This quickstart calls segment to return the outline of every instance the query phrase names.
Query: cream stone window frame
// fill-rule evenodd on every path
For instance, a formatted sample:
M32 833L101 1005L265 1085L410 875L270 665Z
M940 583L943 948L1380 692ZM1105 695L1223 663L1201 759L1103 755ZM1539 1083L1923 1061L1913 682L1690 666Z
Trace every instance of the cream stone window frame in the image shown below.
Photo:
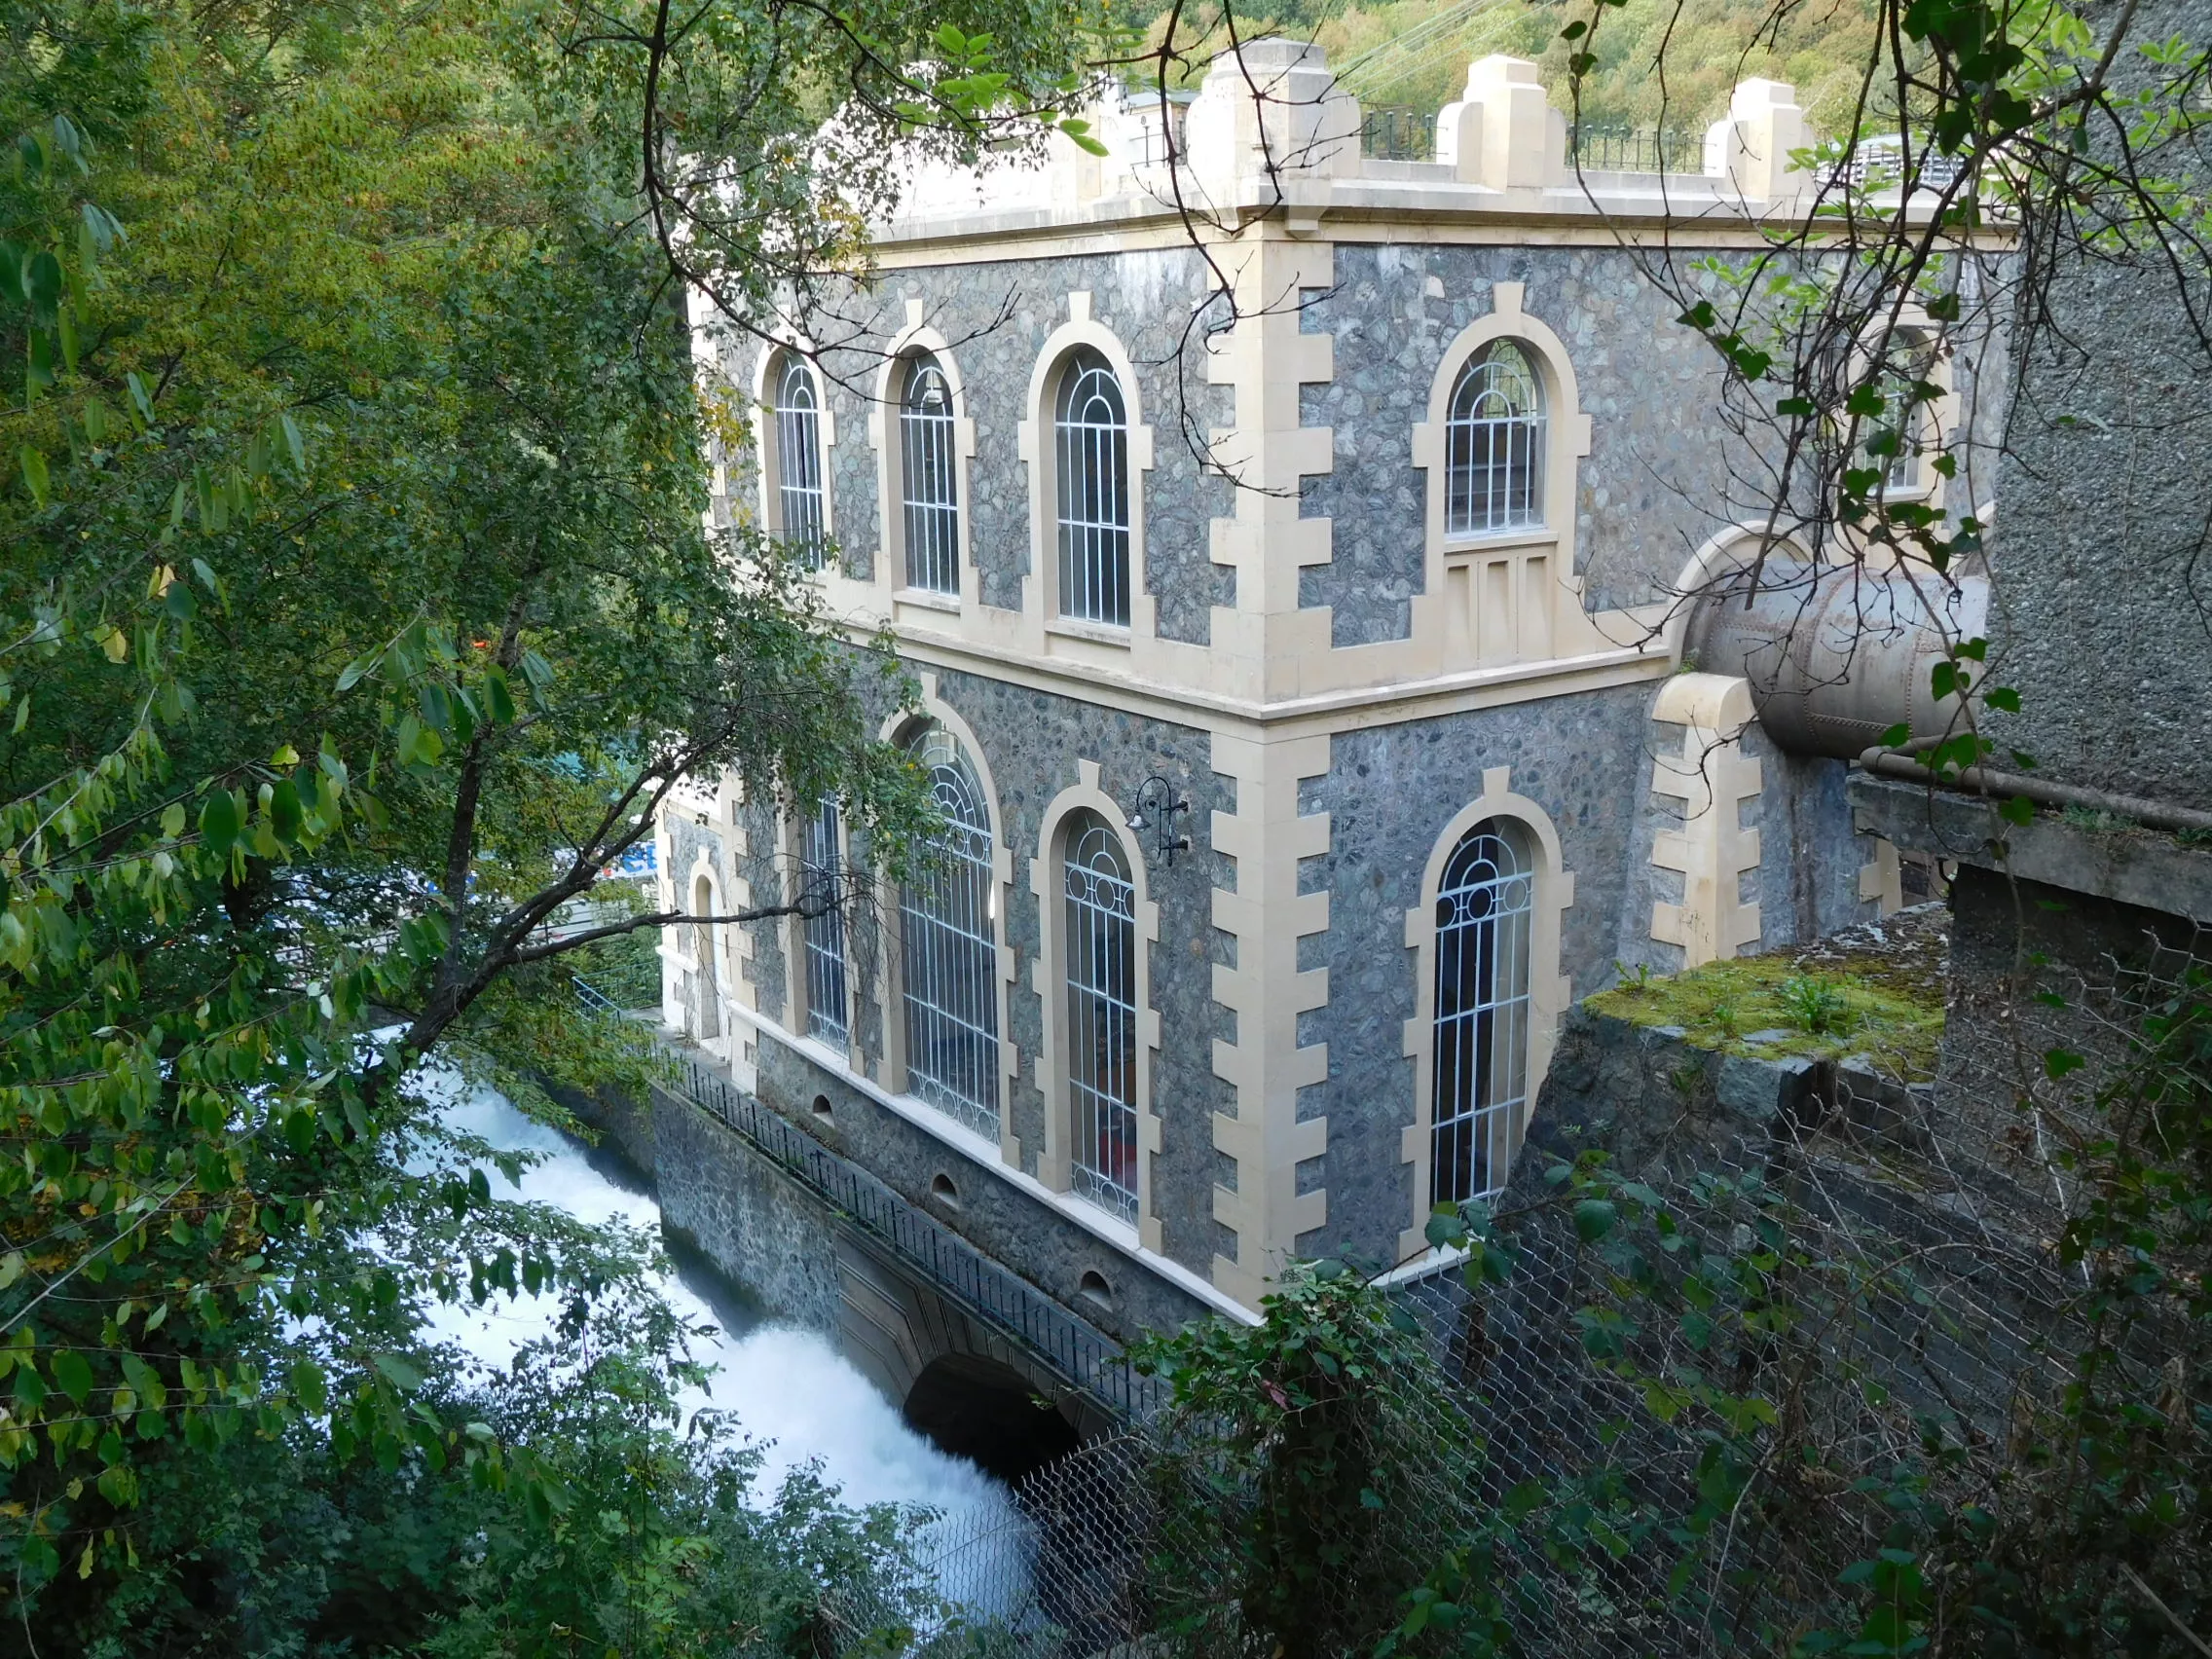
M813 1031L812 966L806 918L793 913L781 917L778 931L784 958L786 987L784 1027L795 1036L808 1038L832 1050L850 1051L853 1046L858 986L855 977L849 914L840 912L842 931L840 935L845 1003L845 1038L839 1043ZM810 819L788 806L776 811L776 861L782 903L797 903L804 891L808 868ZM841 868L850 869L850 833L841 805L836 814L838 843L836 854Z
M1559 1022L1571 1001L1571 980L1560 971L1563 916L1573 902L1574 874L1566 867L1560 839L1550 816L1535 802L1512 792L1509 767L1485 769L1481 795L1456 813L1434 841L1424 868L1417 903L1405 912L1404 942L1414 958L1415 1013L1403 1025L1403 1051L1413 1062L1413 1122L1402 1132L1401 1159L1411 1171L1411 1225L1400 1235L1398 1254L1405 1261L1429 1250L1424 1230L1430 1211L1437 961L1437 905L1447 865L1468 831L1488 820L1510 820L1523 832L1535 866L1530 922L1528 1051L1523 1121L1513 1128L1512 1142L1518 1147L1547 1069Z
M1034 362L1017 433L1017 451L1029 473L1031 564L1023 584L1024 608L1042 627L1048 639L1125 648L1135 640L1157 638L1156 603L1147 586L1145 562L1145 490L1155 459L1155 428L1145 421L1133 361L1116 333L1092 316L1090 293L1081 290L1068 294L1070 318L1049 336ZM1058 485L1055 425L1059 388L1071 360L1084 346L1095 350L1111 368L1124 403L1127 460L1129 623L1124 627L1063 616L1059 589Z
M1150 899L1141 846L1127 830L1125 813L1101 787L1099 762L1078 759L1078 784L1063 790L1044 808L1036 855L1029 862L1029 887L1039 905L1040 948L1032 967L1032 988L1042 1003L1043 1040L1032 1070L1036 1086L1045 1102L1045 1135L1037 1176L1051 1191L1072 1192L1075 1126L1069 1045L1067 921L1062 871L1067 832L1087 812L1102 820L1116 834L1134 888L1134 1000L1136 1011L1134 1101L1137 1132L1135 1240L1148 1250L1161 1249L1161 1225L1153 1212L1152 1161L1161 1146L1161 1124L1153 1106L1154 1057L1161 1045L1161 1020L1152 1002L1151 956L1159 938L1159 905Z
M1886 474L1875 495L1887 504L1921 503L1939 514L1945 511L1947 482L1932 463L1937 456L1952 452L1959 430L1960 406L1950 340L1945 330L1917 304L1901 307L1893 322L1861 341L1854 352L1855 380L1872 365L1874 350L1886 333L1894 356L1905 341L1917 342L1931 353L1927 380L1941 388L1938 396L1920 405L1914 413L1916 446L1910 457L1875 458L1856 449L1848 464L1881 463ZM1902 483L1891 479L1897 463L1908 458L1913 465L1913 477ZM1872 433L1862 419L1858 433L1861 444Z
M922 321L922 302L908 301L907 323L892 341L874 383L867 440L876 453L883 564L876 584L889 595L895 621L914 620L916 613L972 612L979 602L978 571L972 552L973 463L977 451L977 425L970 414L965 379L943 334ZM903 452L900 419L908 376L915 358L931 356L945 379L952 402L953 477L957 505L958 592L951 595L906 585Z
M1426 476L1424 588L1415 601L1415 636L1431 644L1446 669L1550 659L1580 633L1561 608L1582 604L1574 571L1577 464L1591 451L1591 421L1580 409L1576 379L1565 344L1551 328L1523 310L1524 285L1501 281L1493 287L1493 310L1463 328L1444 350L1432 383L1426 419L1412 428L1412 459ZM1474 535L1448 535L1451 408L1462 376L1485 349L1502 340L1519 347L1535 380L1543 413L1540 523Z
M779 540L783 536L781 434L778 425L778 387L785 364L794 358L804 363L812 383L818 405L815 414L817 458L820 468L823 520L821 534L826 544L837 539L837 509L831 457L836 441L836 418L826 392L826 383L807 344L794 338L765 347L756 357L751 391L756 417L756 482L759 522L768 535ZM824 556L817 573L831 571L834 562Z
M737 968L727 941L728 924L704 925L686 920L680 924L678 958L687 973L681 999L686 1030L701 1047L714 1053L730 1033L730 983ZM685 916L724 914L721 878L709 855L696 854L681 889ZM712 1013L712 1029L701 1030L697 1017Z
M1015 955L1008 940L1009 910L1014 883L1014 856L1006 835L1000 794L981 747L969 723L939 695L936 674L921 672L919 713L901 713L886 720L878 733L882 740L906 745L916 741L932 722L941 727L960 749L976 778L991 835L993 940L997 958L993 977L996 1006L1000 1135L997 1152L1003 1161L1018 1169L1022 1151L1014 1127L1012 1101L1020 1057L1010 1018ZM905 1032L903 914L897 886L886 886L877 903L887 938L874 969L882 1024L881 1088L906 1101L946 1138L974 1151L986 1145L984 1138L913 1093L909 1086ZM853 981L848 979L848 996L856 994Z

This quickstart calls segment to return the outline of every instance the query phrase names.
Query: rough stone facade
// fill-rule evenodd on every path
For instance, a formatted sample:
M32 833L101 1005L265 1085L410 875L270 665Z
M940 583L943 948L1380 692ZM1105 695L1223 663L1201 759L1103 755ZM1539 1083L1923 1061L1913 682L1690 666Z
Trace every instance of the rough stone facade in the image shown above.
M903 1091L895 895L854 922L853 1043L839 1055L796 1033L788 924L750 929L720 1049L738 1078L1070 1306L1111 1304L1114 1329L1178 1323L1203 1309L1249 1312L1290 1255L1338 1252L1385 1268L1417 1242L1426 1198L1436 871L1487 812L1516 820L1536 862L1526 990L1530 1098L1562 1014L1627 965L1783 944L1876 913L1835 762L1790 761L1738 721L1713 735L1743 790L1708 803L1655 790L1654 764L1686 728L1655 714L1681 663L1665 613L1685 571L1733 519L1734 457L1721 427L1682 417L1717 394L1711 352L1638 274L1635 258L1564 176L1518 195L1438 163L1363 175L1355 148L1294 183L1319 203L1218 226L1201 250L1157 194L1113 183L1115 161L1028 204L1012 185L984 203L968 178L939 216L885 227L870 336L820 357L838 565L823 578L832 613L892 630L935 719L966 746L998 825L995 916L1009 1069L996 1146ZM1051 805L1073 790L1119 834L1152 777L1187 803L1188 850L1164 856L1151 823L1123 836L1155 936L1143 942L1149 1093L1138 1105L1144 1176L1133 1226L1081 1198L1065 1171L1069 1085L1053 1052L1065 983L1048 982L1061 878L1043 840ZM1051 390L1069 341L1105 350L1124 380L1142 513L1142 590L1126 630L1076 625L1048 605L1055 544ZM1484 338L1517 339L1543 359L1547 405L1540 522L1506 536L1445 530L1438 395ZM896 414L870 402L917 338L947 365L966 433L958 488L968 548L963 594L919 600L889 566L898 485ZM726 786L709 809L671 813L662 850L673 884L704 851L759 902L780 891L789 846L765 802L737 802ZM1622 213L1697 218L1707 243L1758 245L1757 229L1714 181L1623 186ZM1682 920L1689 866L1758 849L1723 872L1737 931ZM733 383L762 385L763 348L749 342L722 360ZM760 481L739 457L725 511L751 512ZM682 963L672 955L668 1016L683 1019Z

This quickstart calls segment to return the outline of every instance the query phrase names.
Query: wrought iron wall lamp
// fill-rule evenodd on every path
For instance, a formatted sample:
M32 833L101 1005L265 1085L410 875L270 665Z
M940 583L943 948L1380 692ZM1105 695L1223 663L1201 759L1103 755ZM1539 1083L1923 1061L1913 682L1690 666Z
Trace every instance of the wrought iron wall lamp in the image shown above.
M1156 774L1146 779L1137 792L1132 809L1126 818L1127 828L1141 832L1149 829L1153 831L1155 853L1164 865L1171 866L1176 851L1191 849L1189 834L1178 832L1176 822L1178 815L1193 811L1189 797L1178 793L1173 784L1162 776Z

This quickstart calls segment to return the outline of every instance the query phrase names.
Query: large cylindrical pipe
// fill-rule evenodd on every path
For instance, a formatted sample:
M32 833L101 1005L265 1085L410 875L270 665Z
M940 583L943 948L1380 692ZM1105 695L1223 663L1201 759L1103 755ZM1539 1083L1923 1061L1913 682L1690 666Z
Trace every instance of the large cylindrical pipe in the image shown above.
M1779 748L1797 755L1855 758L1901 722L1915 739L1940 736L1952 728L1959 709L1955 696L1938 706L1932 689L1932 671L1956 642L1984 634L1989 593L1986 577L1972 575L1947 579L1926 570L1878 571L1855 566L1770 560L1753 580L1748 569L1720 580L1695 606L1684 637L1685 649L1699 670L1748 679L1761 724Z

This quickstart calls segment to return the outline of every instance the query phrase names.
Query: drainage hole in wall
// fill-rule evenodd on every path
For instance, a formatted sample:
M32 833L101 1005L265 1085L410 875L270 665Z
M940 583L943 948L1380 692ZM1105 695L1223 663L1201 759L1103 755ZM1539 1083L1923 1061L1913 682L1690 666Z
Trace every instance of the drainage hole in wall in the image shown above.
M1111 1309L1113 1306L1113 1292L1111 1286L1104 1276L1095 1271L1085 1271L1079 1283L1079 1295L1101 1309Z
M940 1172L932 1177L931 1196L945 1207L956 1209L960 1206L959 1195L954 1184L948 1176Z
M825 1122L833 1122L833 1114L830 1101L826 1094L817 1094L812 1101L811 1110L814 1117Z

